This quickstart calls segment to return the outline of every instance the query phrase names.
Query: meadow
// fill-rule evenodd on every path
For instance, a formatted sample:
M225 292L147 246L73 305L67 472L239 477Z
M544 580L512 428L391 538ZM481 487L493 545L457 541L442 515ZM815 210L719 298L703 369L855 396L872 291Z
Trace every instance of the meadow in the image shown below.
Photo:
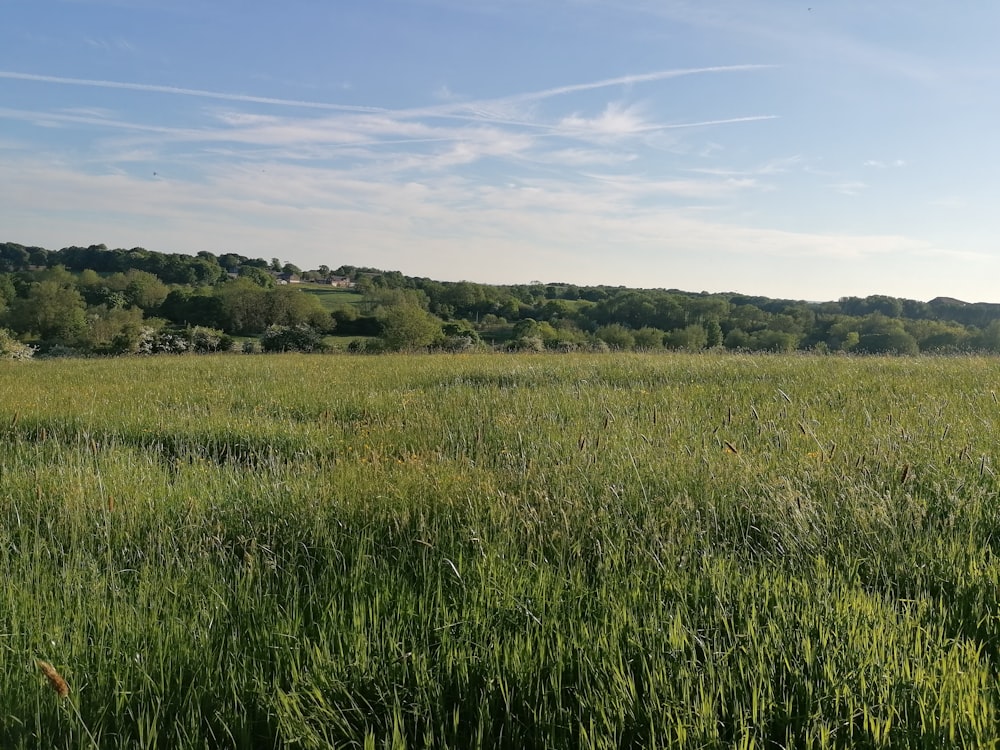
M0 748L777 748L996 747L1000 734L998 582L1000 534L1000 360L988 358L857 358L713 354L474 355L234 355L0 362ZM69 685L62 697L37 662L48 662Z

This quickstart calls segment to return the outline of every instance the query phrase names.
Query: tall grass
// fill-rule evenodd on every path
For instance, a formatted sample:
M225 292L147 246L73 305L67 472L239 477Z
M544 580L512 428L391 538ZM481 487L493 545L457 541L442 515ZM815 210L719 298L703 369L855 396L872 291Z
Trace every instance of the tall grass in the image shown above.
M0 748L406 747L983 747L996 745L1000 510L997 481L1000 363L989 359L864 359L671 355L309 357L282 356L0 363ZM37 669L37 659L50 664L73 689L60 700Z

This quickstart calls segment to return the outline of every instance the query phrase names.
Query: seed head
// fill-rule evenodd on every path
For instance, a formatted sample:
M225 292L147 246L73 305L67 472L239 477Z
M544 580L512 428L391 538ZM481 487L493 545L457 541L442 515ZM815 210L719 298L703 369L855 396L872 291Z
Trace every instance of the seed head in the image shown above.
M69 686L67 682L51 664L43 660L39 659L35 661L39 668L47 679L51 687L61 699L68 696L69 692Z

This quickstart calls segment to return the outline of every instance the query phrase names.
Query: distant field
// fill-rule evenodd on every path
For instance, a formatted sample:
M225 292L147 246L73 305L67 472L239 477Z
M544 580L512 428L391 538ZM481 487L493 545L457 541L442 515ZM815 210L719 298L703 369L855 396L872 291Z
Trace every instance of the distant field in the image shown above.
M220 356L0 362L0 748L242 748L995 747L1000 736L1000 609L1000 485L1000 360L983 358L866 359L722 355L476 355L418 356ZM34 665L36 657L50 662L69 682L70 696L61 700Z
M323 285L308 283L302 283L295 287L307 293L314 295L318 298L327 310L333 310L336 306L344 304L357 304L363 300L363 295L348 289L331 287Z

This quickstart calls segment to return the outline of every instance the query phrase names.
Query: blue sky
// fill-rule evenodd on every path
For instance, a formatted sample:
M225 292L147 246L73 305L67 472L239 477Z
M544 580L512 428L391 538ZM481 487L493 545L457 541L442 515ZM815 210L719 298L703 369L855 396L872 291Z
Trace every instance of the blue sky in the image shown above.
M304 268L361 264L439 279L503 283L540 281L726 291L815 300L871 294L1000 302L1000 96L1000 56L993 37L1000 26L1000 4L838 0L337 0L0 0L0 240L51 248L99 243L169 252L226 252L291 261Z

